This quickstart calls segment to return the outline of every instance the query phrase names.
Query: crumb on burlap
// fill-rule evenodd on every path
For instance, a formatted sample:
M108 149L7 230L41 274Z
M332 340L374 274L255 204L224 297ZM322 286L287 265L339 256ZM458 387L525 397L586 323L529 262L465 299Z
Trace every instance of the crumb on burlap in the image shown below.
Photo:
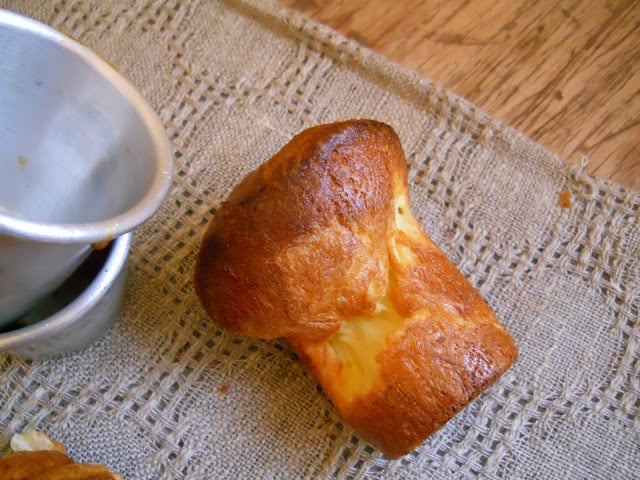
M571 208L572 206L572 200L570 191L568 189L564 189L560 194L560 195L558 203L559 206L565 208Z

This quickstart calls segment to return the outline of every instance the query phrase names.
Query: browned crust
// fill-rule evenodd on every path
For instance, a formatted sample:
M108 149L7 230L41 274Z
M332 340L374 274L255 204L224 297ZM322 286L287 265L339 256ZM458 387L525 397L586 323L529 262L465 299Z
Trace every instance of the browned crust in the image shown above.
M0 459L0 479L7 480L122 480L120 476L116 475L103 465L79 463L73 462L65 453L55 450L37 450L33 451L22 451L14 452Z
M50 438L43 433L35 430L29 430L22 434L14 434L10 442L12 451L6 456L0 459L0 479L7 480L123 480L120 476L112 472L103 465L80 463L73 462L68 456L64 445L60 442Z
M59 451L47 450L41 451L26 451L16 452L0 459L0 478L6 480L15 480L30 479L39 474L58 467L73 463L67 455Z
M73 463L53 468L47 471L34 476L29 480L122 480L121 477L115 475L106 467L102 465Z
M302 336L309 338L325 338L337 329L341 318L362 311L373 310L375 303L374 297L387 287L386 269L385 240L392 216L392 169L407 169L402 161L391 165L388 159L402 159L400 142L390 127L373 121L353 121L310 128L297 136L272 158L244 179L217 212L204 236L195 273L195 287L205 309L215 322L236 333L263 338ZM378 232L370 244L362 244L361 229ZM376 287L374 292L368 290L372 282Z
M380 355L383 384L368 395L357 398L343 414L347 422L351 425L365 438L391 458L397 458L410 452L441 427L508 368L516 356L511 349L501 342L507 337L504 332L497 331L485 325L454 329L439 312L433 314L411 323Z

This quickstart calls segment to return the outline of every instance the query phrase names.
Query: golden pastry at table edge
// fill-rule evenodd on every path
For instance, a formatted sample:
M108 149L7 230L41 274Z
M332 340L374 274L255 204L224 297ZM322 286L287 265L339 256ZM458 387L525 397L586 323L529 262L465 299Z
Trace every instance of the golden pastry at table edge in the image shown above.
M96 464L76 463L67 456L66 450L61 443L50 439L39 431L31 430L21 434L14 434L11 440L11 447L13 451L8 455L0 459L0 479L5 480L123 480L120 476L112 472L105 466Z
M399 138L390 126L373 120L355 120L313 127L294 137L284 148L244 179L219 208L204 235L195 271L195 289L209 317L234 333L262 338L286 337L346 421L364 438L393 459L410 452L502 374L517 359L516 345L479 294L424 232L409 208L406 162Z

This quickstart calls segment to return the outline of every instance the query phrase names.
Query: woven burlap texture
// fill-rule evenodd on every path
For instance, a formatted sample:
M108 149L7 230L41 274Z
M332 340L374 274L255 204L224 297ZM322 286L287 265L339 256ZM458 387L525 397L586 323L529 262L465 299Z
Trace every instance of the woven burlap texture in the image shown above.
M165 203L152 219L137 230L128 264L129 280L125 306L112 331L86 350L60 358L33 362L0 355L0 448L5 448L12 433L35 427L63 442L76 460L103 463L129 479L188 478L565 478L636 479L640 468L640 263L640 196L608 182L590 177L484 113L465 100L377 56L332 31L272 4L255 0L220 2L211 0L117 1L0 1L0 5L46 22L100 53L134 83L157 111L172 141L176 168L175 182ZM408 159L413 211L428 232L491 305L518 344L521 358L502 378L409 456L391 462L363 441L341 419L284 341L263 341L233 336L209 322L195 295L192 282L195 257L205 226L234 185L305 127L346 118L375 118L393 126L401 138ZM571 192L571 208L558 205L562 191Z

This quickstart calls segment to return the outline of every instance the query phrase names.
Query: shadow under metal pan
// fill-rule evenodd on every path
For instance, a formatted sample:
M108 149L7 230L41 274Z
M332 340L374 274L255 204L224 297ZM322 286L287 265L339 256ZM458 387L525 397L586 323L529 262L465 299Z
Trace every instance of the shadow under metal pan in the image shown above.
M36 305L30 312L11 324L0 329L0 353L8 353L22 358L31 359L49 358L84 348L102 336L111 327L118 315L122 305L126 283L126 264L133 236L131 232L117 238L107 248L94 251L68 279L59 288Z

